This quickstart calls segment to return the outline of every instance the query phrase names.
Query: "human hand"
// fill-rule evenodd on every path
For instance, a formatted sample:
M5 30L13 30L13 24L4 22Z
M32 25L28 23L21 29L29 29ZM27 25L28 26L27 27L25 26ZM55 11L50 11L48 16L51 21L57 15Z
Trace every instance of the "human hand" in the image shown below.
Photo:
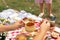
M40 26L40 30L34 38L33 40L43 40L44 37L47 31L50 27L50 22L46 19L45 18Z
M58 37L57 40L60 40L60 37Z
M46 19L44 19L44 20L40 26L41 27L40 30L43 31L47 31L50 27L50 22Z
M25 22L24 24L23 20L20 20L14 23L14 25L18 26L20 29L20 27L24 27L25 26Z

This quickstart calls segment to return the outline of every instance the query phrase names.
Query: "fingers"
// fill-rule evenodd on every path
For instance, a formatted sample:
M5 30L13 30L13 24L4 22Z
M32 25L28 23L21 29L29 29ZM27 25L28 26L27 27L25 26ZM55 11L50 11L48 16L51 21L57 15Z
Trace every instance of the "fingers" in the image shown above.
M44 19L43 24L50 26L50 22L46 19Z
M50 23L47 19L46 19L44 19L43 23L47 23L45 24Z
M47 22L47 24L50 28L50 22Z

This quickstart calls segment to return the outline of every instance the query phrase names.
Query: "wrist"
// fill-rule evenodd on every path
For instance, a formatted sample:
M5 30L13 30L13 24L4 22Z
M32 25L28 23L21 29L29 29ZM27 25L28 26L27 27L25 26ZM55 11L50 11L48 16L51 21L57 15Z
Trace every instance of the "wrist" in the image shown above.
M48 31L49 30L40 30L41 33L44 33Z

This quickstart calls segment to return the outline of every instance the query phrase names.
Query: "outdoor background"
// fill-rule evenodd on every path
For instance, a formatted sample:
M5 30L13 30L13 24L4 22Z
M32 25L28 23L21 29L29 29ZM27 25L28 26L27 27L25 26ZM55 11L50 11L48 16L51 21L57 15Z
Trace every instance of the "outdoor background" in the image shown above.
M26 10L24 11L31 12L33 14L38 15L40 12L39 5L35 4L34 1L35 0L0 0L0 12L4 10L5 9L11 8L19 11L22 10ZM60 0L53 0L52 7L52 12L56 17L56 23L59 24L60 24ZM45 16L48 15L47 13L46 4L45 6L45 13L46 15L44 16L47 17L49 16ZM5 7L8 5L10 7Z

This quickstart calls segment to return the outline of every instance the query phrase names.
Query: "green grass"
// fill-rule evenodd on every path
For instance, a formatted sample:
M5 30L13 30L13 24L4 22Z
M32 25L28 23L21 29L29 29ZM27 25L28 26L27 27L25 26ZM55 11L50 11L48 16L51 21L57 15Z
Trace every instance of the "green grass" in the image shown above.
M7 8L12 8L18 10L26 10L27 12L31 12L33 14L38 15L40 12L39 6L37 5L35 5L34 0L5 0L5 1L9 7ZM60 0L53 0L52 9L53 14L56 16L56 23L59 23L60 21ZM7 9L6 4L2 2L4 1L0 0L0 11L1 11L5 9ZM47 12L48 11L44 12L47 13ZM46 9L45 8L45 10L46 10Z

